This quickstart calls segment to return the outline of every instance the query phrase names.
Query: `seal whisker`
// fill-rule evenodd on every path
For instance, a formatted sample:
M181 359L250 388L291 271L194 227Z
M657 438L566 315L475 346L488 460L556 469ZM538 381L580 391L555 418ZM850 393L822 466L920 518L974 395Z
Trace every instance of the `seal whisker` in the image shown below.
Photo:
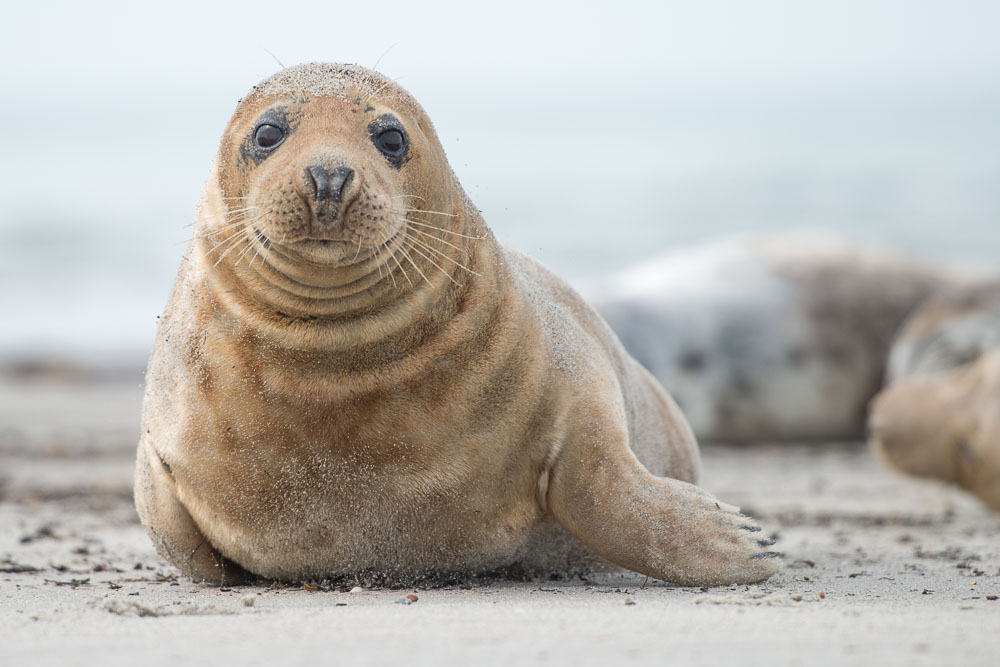
M400 269L411 288L414 286L407 273L402 265L397 258L395 253L390 252L389 256L396 264Z
M464 265L443 252L411 236L410 240L417 244L422 248L439 256L451 262L462 269L473 275L481 277L480 274L470 269Z
M212 234L202 233L196 233L179 241L174 243L174 245L179 245L184 243L188 243L197 239L212 239L216 237ZM227 237L220 243L223 243L231 237Z
M231 239L236 238L220 256L213 266L214 269L225 257L252 233L252 228L248 227L248 228L234 235Z
M251 235L247 235L244 240L247 243L247 247L237 256L235 260L235 264L238 265L244 256L251 250L256 246L253 244Z
M249 206L237 209L227 209L224 215L229 215L234 214L239 212L254 209L259 207L255 205L251 205L253 206Z
M215 215L213 216L207 215L201 216L207 221L216 222L220 220L229 221L228 217L225 213L220 215ZM189 224L184 225L185 228L194 226L201 222L201 218L197 218Z
M440 227L425 222L421 222L405 216L405 220L410 223L427 228L434 229L444 233L469 239L476 240L481 240L485 238L485 236L472 236L444 229Z
M265 216L260 215L252 218L242 217L237 220L230 221L213 229L207 234L201 235L204 237L215 235L240 226L241 225L249 225Z
M403 194L399 195L395 195L392 197L393 199L404 198L416 198L422 201L427 201L423 197L413 194Z
M409 230L415 233L419 234L424 237L431 238L438 241L443 243L457 250L461 251L462 249L446 240L439 237L433 234L414 228Z
M378 246L372 246L372 250L374 254L376 261L376 267L378 270L380 278L382 278L382 261Z
M231 241L232 241L246 230L238 231L225 237L214 245L208 250L206 252L206 256L210 255L217 249ZM195 238L205 238L214 240L214 236L210 234L199 236Z
M257 249L253 256L248 264L248 267L252 267L253 264L256 259L261 256L261 250L265 248L262 242L257 244L255 244ZM267 261L262 257L262 265Z
M235 242L224 252L223 252L216 262L213 264L213 268L216 268L229 253L239 245L239 242Z
M427 283L429 285L433 287L433 284L427 277L419 267L413 260L408 253L408 249L405 244L405 240L409 237L404 234L404 244L400 248L402 252L404 257L416 270Z
M219 222L223 223L221 227L219 227L214 231L219 231L228 227L239 223L248 219L250 209L246 209L230 215L225 214L220 216L205 216L205 221L215 223ZM264 213L260 213L258 217L266 214Z
M366 106L370 100L387 87L395 83L400 79L405 77L399 77L389 81L385 83L377 89L365 100Z
M386 261L386 271L391 280L394 287L398 287L394 277L394 273ZM380 260L380 265L382 262L381 258L382 256L382 248L378 246L378 252Z
M260 218L255 218L245 224L247 225L244 229L234 232L227 236L217 243L210 249L205 253L209 255L228 241L232 240L240 236L248 233L248 230L252 230L252 223ZM215 235L210 233L200 236L200 238L208 238L212 239L216 238Z
M450 217L456 217L458 215L444 212L427 210L422 209L406 208L402 209L402 211L409 212L421 213L432 214L440 215Z
M231 241L225 249L220 259L230 252L229 251L234 249L250 235L244 230L229 238L228 241Z
M377 59L375 63L370 69L377 70L378 66L383 59L391 50L397 46L399 42L397 41L387 48L383 54Z
M283 64L277 57L277 56L265 47L261 47L266 53L272 57L275 61L282 69L282 70L287 69Z
M456 280L453 276L446 271L432 259L427 255L421 252L420 248L415 245L409 247L429 262L457 286L462 287L463 285ZM407 235L406 237L410 242L415 242L414 238Z

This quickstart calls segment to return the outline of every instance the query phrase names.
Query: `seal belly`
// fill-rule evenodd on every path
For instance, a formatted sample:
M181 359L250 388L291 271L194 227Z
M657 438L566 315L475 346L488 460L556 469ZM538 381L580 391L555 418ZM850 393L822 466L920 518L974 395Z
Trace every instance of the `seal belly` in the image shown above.
M507 497L507 502L494 502L507 494L483 491L503 485L505 473L511 479L528 478L510 471L465 470L456 465L408 466L405 455L393 462L374 462L368 452L407 447L402 444L389 447L367 444L344 456L318 448L310 455L285 457L276 467L273 458L244 451L221 467L204 470L205 483L200 483L201 473L188 475L189 484L178 484L178 497L219 552L258 575L283 579L343 575L365 571L404 576L495 568L508 563L540 515L530 493Z

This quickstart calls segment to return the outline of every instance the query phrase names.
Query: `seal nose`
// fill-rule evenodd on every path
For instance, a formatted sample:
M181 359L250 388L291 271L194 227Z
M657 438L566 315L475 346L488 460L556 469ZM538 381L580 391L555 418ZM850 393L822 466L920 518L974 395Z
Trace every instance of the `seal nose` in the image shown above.
M327 218L331 221L337 219L343 195L354 175L354 170L347 167L338 167L331 170L323 166L314 165L305 168L305 178L307 186L311 189L317 203L316 217L322 220Z

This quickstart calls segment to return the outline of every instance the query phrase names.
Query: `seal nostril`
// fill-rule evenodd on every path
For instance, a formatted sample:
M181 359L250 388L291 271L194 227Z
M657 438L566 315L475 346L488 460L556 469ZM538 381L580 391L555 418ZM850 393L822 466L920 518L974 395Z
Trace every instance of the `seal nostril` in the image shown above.
M342 200L343 194L345 190L348 186L354 175L353 169L346 167L340 167L333 170L330 179L330 184L331 198L338 202Z
M339 203L345 190L355 175L353 169L346 167L340 167L330 170L321 166L310 166L305 169L306 184L311 190L311 194L319 201L328 200Z
M317 166L311 166L304 169L306 186L310 190L310 194L319 199L325 198L325 190L329 177L325 168Z

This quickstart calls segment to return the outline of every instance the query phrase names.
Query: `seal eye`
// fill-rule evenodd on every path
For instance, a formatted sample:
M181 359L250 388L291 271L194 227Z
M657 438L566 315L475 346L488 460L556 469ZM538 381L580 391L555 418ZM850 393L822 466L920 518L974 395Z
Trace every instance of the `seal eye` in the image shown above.
M404 144L404 138L401 132L395 129L389 129L379 134L376 139L376 143L379 149L388 154L397 154L402 151Z
M254 137L257 145L263 148L270 148L276 146L284 137L284 132L277 126L269 124L263 124L256 129Z

